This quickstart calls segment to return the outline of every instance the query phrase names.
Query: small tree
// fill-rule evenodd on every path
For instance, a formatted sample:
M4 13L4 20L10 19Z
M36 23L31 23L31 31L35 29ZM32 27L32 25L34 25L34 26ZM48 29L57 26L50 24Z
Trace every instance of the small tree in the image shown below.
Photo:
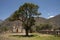
M40 13L38 13L38 8L40 8L36 5L31 3L27 3L23 4L23 5L19 7L19 9L15 11L15 13L10 17L12 18L8 18L10 21L19 20L22 22L22 26L23 26L26 32L26 36L28 36L28 32L34 24L35 20L34 21L34 16L40 15Z

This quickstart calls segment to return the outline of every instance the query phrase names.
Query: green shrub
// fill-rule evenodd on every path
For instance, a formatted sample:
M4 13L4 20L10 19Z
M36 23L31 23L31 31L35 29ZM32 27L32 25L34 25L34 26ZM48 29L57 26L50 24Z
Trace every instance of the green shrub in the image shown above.
M0 28L1 32L5 32L9 30L9 27L4 26Z
M45 30L51 30L52 29L52 25L48 24L41 24L38 26L36 26L36 31Z

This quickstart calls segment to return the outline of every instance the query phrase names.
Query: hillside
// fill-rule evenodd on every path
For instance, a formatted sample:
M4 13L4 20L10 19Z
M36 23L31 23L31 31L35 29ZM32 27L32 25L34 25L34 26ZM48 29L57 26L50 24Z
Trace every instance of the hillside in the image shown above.
M60 14L58 15L55 16L55 17L48 19L51 25L52 23L53 27L54 28L60 28Z
M0 26L1 28L1 24L4 22L1 20L0 20Z
M44 17L40 17L38 18L34 18L35 20L35 24L38 25L42 24L47 23L47 19L43 18Z
M35 26L38 25L42 24L49 23L53 26L53 29L57 29L55 28L59 29L60 27L60 14L58 15L55 16L55 17L48 19L46 19L42 17L37 18L37 17L34 18L36 22L35 21ZM4 20L2 24L1 22L1 26L4 27L9 27L9 30L11 27L11 30L14 26L18 28L22 28L22 22L18 20L16 21L11 22L7 20L5 20L5 22Z
M1 23L4 21L0 20L0 24Z

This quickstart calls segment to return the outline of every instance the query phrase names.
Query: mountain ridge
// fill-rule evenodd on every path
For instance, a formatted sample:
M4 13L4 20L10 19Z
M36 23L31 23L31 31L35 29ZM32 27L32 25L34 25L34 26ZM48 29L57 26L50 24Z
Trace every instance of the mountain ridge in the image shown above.
M38 18L36 17L34 18L36 22L35 22L36 25L45 24L45 23L48 23L51 24L53 26L53 28L59 28L60 27L60 14L55 16L56 16L49 19L46 19L46 18L40 17ZM6 19L2 24L2 26L4 25L4 26L11 26L15 24L17 25L16 23L19 23L20 22L21 25L21 22L17 20L17 21L13 21L13 22L7 21ZM15 23L13 24L13 23Z

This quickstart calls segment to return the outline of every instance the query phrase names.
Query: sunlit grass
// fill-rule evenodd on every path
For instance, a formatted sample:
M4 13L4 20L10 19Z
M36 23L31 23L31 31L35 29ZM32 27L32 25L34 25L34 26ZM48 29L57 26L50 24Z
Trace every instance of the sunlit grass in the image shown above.
M8 37L0 37L0 40L60 40L60 37L54 36L55 35L43 34L34 33L28 36L28 37L24 35L16 35L18 34L14 35L9 34L11 35L8 35Z

